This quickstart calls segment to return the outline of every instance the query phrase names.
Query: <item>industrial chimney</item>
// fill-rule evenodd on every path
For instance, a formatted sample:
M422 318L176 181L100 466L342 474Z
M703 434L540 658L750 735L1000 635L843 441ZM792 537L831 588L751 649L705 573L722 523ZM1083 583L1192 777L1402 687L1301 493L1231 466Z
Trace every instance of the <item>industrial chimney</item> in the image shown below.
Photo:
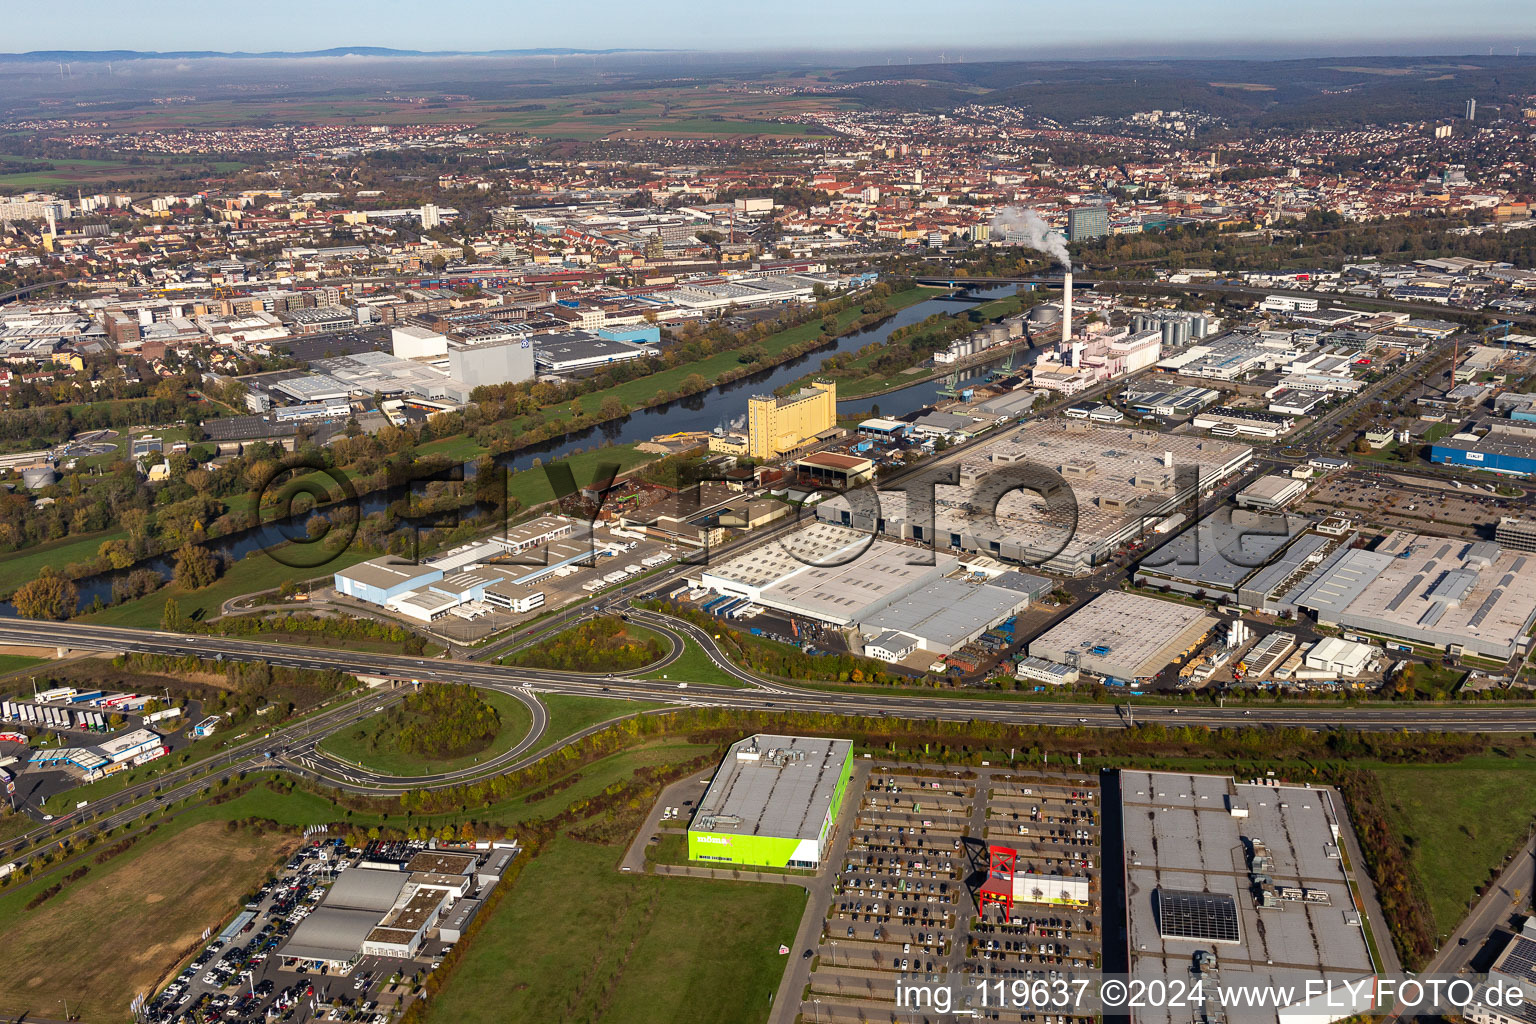
M1070 343L1072 336L1072 300L1073 278L1071 270L1067 269L1064 274L1063 285L1062 312L1062 326L1061 341L1065 344Z

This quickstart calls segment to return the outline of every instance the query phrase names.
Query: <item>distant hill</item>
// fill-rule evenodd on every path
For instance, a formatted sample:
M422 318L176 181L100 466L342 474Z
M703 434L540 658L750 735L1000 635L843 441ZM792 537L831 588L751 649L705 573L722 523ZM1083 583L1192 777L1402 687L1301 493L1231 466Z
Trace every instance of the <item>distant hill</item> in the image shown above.
M31 62L61 62L79 63L171 59L289 59L332 58L352 56L383 57L460 57L602 55L629 53L662 53L678 51L656 49L619 48L597 49L569 48L547 48L512 50L463 51L421 51L362 46L306 51L267 51L263 52L187 50L183 51L93 50L64 50L30 51L22 53L0 53L0 61Z
M1288 127L1444 118L1459 116L1466 98L1474 97L1486 105L1536 92L1536 58L1505 56L1448 56L1444 57L1355 57L1278 60L1172 60L1022 61L862 67L832 73L833 78L853 86L850 94L875 108L927 111L951 109L962 104L1017 105L1063 123L1094 116L1118 117L1155 108L1196 111L1247 124Z

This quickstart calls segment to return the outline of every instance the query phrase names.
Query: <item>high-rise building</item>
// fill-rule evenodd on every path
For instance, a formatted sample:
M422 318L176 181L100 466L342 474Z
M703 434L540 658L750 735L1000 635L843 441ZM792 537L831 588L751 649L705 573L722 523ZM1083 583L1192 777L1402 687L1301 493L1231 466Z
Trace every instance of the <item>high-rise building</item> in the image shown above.
M828 381L813 381L807 389L783 398L772 396L753 396L748 402L748 455L758 460L773 460L796 452L836 423L836 383Z
M535 358L533 342L529 336L510 333L504 335L473 340L450 337L447 343L450 374L471 388L517 382L535 377Z
M1476 111L1476 102L1475 98L1469 98L1466 103L1465 112L1465 119L1468 121L1475 121Z
M1108 208L1100 206L1075 208L1068 212L1067 238L1070 243L1106 236L1109 232Z
M435 204L427 203L420 208L419 215L422 228L426 230L437 228L441 222L441 216L439 208Z

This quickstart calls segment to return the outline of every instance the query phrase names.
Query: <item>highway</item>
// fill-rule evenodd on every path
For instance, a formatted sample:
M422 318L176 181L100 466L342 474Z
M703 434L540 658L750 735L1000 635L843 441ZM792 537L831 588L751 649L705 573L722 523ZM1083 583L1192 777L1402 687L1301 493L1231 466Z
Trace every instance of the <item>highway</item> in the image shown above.
M741 688L530 669L468 661L432 659L314 648L214 636L189 636L159 631L14 619L0 621L0 643L70 647L81 650L118 651L185 656L192 652L210 660L261 661L280 666L327 669L406 680L457 682L509 692L551 693L651 700L674 704L816 712L939 721L982 721L1053 726L1126 727L1126 713L1122 706L1101 703L986 699L978 696L916 696L814 689L780 681L762 680L727 662L706 632L669 619L666 625L697 640L719 665L747 684ZM1321 729L1342 728L1372 731L1536 732L1536 705L1444 706L1365 704L1352 707L1321 703L1251 707L1136 706L1135 721L1210 727L1267 726ZM658 619L650 613L636 612L651 627Z
M463 770L409 778L380 775L322 753L316 747L324 737L375 714L404 697L410 686L380 691L309 716L269 736L254 737L212 758L170 771L93 803L85 821L70 813L11 840L4 852L21 864L31 857L20 852L40 843L132 824L162 804L199 796L227 780L262 771L284 772L347 792L373 794L447 787L522 769L544 755L547 714L533 695L547 693L654 701L673 707L693 706L791 713L825 713L916 721L981 722L1082 729L1120 729L1150 722L1169 727L1270 727L1473 733L1536 732L1536 705L1297 704L1234 708L988 699L979 695L916 696L817 689L757 677L728 661L706 630L637 608L626 613L665 633L675 646L666 663L680 654L684 637L697 643L720 669L743 683L738 687L527 669L477 662L331 650L222 637L183 635L159 631L25 620L0 620L0 643L61 646L82 650L141 652L325 669L411 681L460 682L509 694L530 706L534 726L513 748ZM567 744L608 726L604 721L559 741Z

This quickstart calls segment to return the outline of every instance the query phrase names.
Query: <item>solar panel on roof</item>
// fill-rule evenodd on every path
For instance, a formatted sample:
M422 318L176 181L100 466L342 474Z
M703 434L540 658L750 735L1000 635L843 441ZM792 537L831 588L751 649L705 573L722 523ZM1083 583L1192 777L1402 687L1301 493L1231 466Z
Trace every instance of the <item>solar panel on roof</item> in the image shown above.
M1502 970L1528 981L1536 981L1536 942L1517 936L1505 957L1501 966Z
M1229 895L1199 892L1159 889L1157 893L1159 933L1164 938L1172 938L1230 942L1238 942L1240 937L1235 900Z

